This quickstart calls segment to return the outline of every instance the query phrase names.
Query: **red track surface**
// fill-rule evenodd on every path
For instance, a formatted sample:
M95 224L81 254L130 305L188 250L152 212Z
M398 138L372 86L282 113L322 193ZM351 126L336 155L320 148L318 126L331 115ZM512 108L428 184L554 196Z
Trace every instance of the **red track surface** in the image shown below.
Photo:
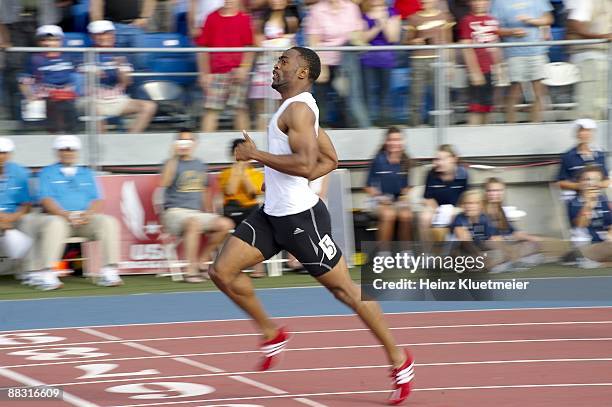
M220 407L367 406L384 404L390 386L384 353L372 336L354 316L286 318L279 320L295 333L282 364L273 371L262 373L251 371L259 356L256 347L258 339L248 320L118 326L78 329L53 329L0 333L0 387L46 384L62 387L67 396L63 402L12 402L0 401L2 405L51 407L60 405L99 406L212 406ZM409 346L416 358L415 391L406 406L468 406L472 407L537 406L612 406L612 308L551 309L433 312L388 315L388 320L399 343Z

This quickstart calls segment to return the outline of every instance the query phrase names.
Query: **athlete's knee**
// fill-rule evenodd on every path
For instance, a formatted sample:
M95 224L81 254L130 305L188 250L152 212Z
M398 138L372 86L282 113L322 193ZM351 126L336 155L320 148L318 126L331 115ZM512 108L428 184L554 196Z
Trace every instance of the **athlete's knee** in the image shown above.
M350 307L354 307L360 300L360 296L358 290L351 286L345 285L347 286L340 286L330 287L329 289L336 299Z

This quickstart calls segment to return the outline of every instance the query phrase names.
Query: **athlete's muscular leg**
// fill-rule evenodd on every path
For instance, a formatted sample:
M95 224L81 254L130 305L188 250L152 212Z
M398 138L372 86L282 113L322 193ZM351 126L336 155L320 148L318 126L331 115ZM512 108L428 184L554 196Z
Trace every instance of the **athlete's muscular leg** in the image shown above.
M316 279L329 290L337 299L345 304L355 311L361 319L370 329L373 333L384 346L391 364L395 367L401 366L405 360L405 356L403 352L396 344L378 303L374 301L363 301L361 298L361 290L351 279L344 257L342 257L337 265L331 270Z
M251 280L242 270L247 269L265 260L261 252L256 248L234 236L230 236L209 271L210 277L217 287L227 295L243 310L253 319L263 334L266 340L274 337L277 331L275 324L271 321L255 294Z

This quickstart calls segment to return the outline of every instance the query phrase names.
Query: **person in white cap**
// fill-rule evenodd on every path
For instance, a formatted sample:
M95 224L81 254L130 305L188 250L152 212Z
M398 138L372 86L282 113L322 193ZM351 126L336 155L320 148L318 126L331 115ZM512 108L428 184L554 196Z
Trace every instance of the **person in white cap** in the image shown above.
M131 81L129 74L133 69L124 56L108 53L101 53L98 58L99 86L95 91L96 96L95 103L98 115L109 117L136 115L128 129L130 133L141 133L147 128L157 109L156 103L152 101L132 99L125 92ZM88 29L93 39L94 47L113 48L116 42L116 29L112 22L104 20L90 22ZM102 125L99 131L103 131Z
M593 119L584 118L574 121L574 129L576 133L578 144L574 147L562 155L557 179L559 187L562 189L564 199L570 199L574 197L577 191L581 189L578 177L579 173L588 165L593 165L599 167L602 173L601 188L607 188L610 183L605 155L601 150L592 145L593 139L593 133L597 128L597 124Z
M45 52L32 55L27 71L20 78L20 88L22 93L29 102L41 100L46 101L47 130L55 134L76 132L77 116L75 101L77 97L75 79L76 69L71 58L59 52ZM39 47L61 47L64 36L63 30L58 25L45 25L38 27L36 33Z
M100 213L103 199L93 171L86 167L77 165L78 153L81 148L81 142L78 137L70 135L56 137L53 144L60 162L43 168L39 175L39 189L38 193L41 206L45 215L39 220L37 242L38 246L36 258L37 264L36 270L49 271L56 262L60 261L65 249L65 242L72 235L101 241L102 251L102 268L97 283L106 286L118 285L122 283L117 271L119 259L119 226L116 218Z

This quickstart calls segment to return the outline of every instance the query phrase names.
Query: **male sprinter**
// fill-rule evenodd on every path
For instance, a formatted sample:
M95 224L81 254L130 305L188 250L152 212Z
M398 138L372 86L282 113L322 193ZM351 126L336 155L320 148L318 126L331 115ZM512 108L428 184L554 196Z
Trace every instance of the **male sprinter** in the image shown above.
M326 206L308 186L308 182L328 173L337 167L336 153L327 134L318 127L318 108L312 95L308 91L321 72L319 56L309 48L295 47L284 52L274 67L272 87L282 95L282 104L272 118L268 128L268 152L258 150L248 135L244 132L246 142L236 148L236 159L241 160L255 160L265 165L265 204L241 223L226 243L209 273L214 283L253 319L263 334L264 340L261 347L264 355L260 369L267 370L276 362L276 358L286 345L290 335L271 321L255 294L249 278L241 272L285 249L295 256L304 267L339 300L353 309L384 346L391 364L395 390L389 399L390 404L399 404L407 398L410 392L410 382L414 376L412 356L397 347L377 303L361 301L359 287L351 280L345 260L331 236L331 221Z

